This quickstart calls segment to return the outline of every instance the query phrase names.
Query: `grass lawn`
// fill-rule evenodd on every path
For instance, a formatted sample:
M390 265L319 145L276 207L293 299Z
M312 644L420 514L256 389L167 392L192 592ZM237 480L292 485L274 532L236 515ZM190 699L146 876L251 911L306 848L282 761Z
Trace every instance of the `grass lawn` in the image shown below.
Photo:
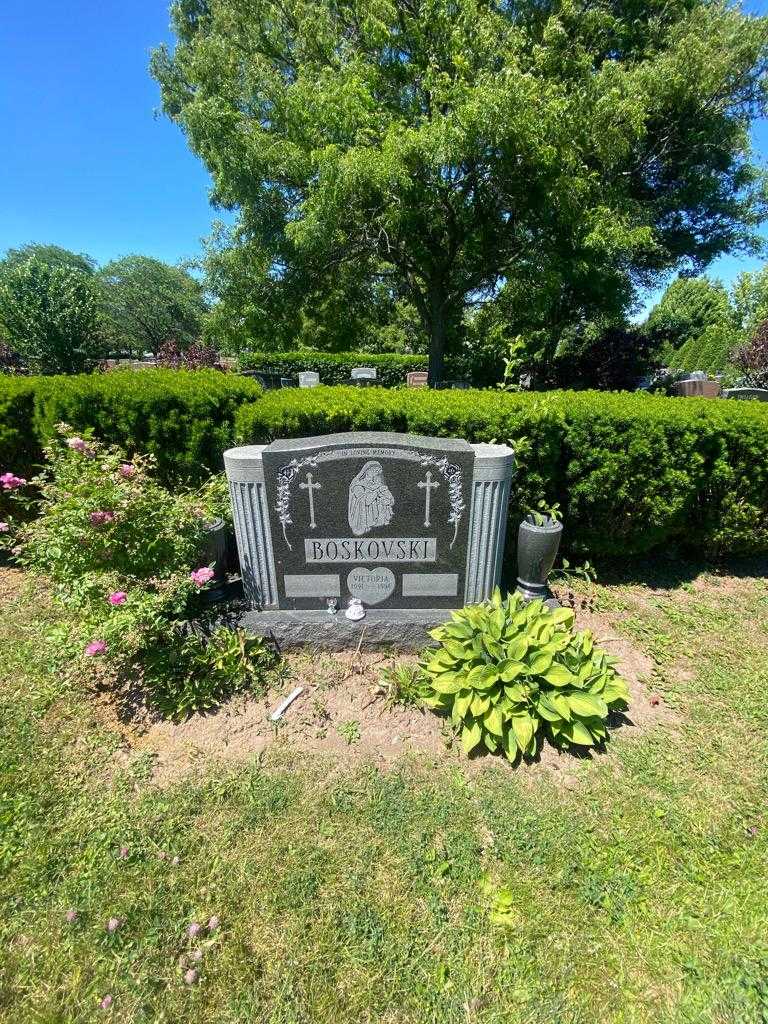
M351 738L334 751L281 740L239 759L197 758L194 770L158 782L149 750L131 744L100 710L87 679L67 679L50 670L44 638L60 619L40 586L0 569L0 1020L11 1022L238 1022L363 1024L592 1024L610 1022L768 1022L768 753L768 587L765 562L714 574L675 564L664 577L656 567L594 588L595 606L615 636L632 645L648 664L639 702L658 694L665 714L643 728L618 728L606 752L587 759L564 755L513 770L491 757L466 765L456 751L406 752L385 766L362 756ZM185 929L216 914L222 923L214 932L188 939ZM286 689L301 681L302 660L288 665ZM185 985L183 974L191 965L200 971L197 984ZM113 935L104 928L110 916L121 920ZM185 958L201 948L199 964Z

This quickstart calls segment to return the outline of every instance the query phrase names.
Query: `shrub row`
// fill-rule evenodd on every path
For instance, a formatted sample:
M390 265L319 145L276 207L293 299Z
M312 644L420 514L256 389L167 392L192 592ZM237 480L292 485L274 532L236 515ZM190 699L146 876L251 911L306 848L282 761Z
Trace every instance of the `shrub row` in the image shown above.
M516 449L518 468L510 518L512 530L521 515L540 501L559 502L566 517L569 548L592 555L642 554L658 547L689 544L712 553L754 553L768 550L768 405L602 392L554 392L535 394L336 387L264 392L252 380L213 371L141 370L87 376L31 378L0 377L0 470L28 476L40 459L42 446L61 420L82 431L90 427L105 441L156 455L163 482L197 482L222 465L221 453L236 437L246 442L359 429L386 429L430 435L466 437L469 441L510 440Z
M693 546L710 554L751 553L768 551L768 405L721 400L675 399L638 394L591 392L508 393L468 391L431 392L323 387L301 392L287 390L266 393L257 403L242 406L235 421L239 441L264 443L276 438L355 430L395 430L435 436L462 436L472 442L509 440L516 449L518 466L510 513L511 531L522 514L541 500L560 503L565 517L568 548L591 556L641 554L660 547Z
M53 433L58 422L65 421L81 432L91 427L102 441L119 444L130 451L154 454L158 463L158 476L164 483L199 482L211 472L222 468L222 451L232 442L235 414L241 403L254 400L263 391L256 381L212 370L182 371L146 369L77 376L13 378L0 375L0 470L28 474L41 459L43 445Z
M725 370L728 366L730 353L736 343L733 329L723 325L710 325L703 330L702 334L685 342L672 358L670 363L676 368L689 371L701 370L714 374Z
M324 385L349 384L351 369L359 367L374 367L377 371L377 383L389 387L405 384L407 373L416 370L427 370L429 358L425 355L375 354L354 352L332 353L305 350L301 351L275 353L251 352L241 353L238 357L238 367L242 370L272 372L284 377L296 378L301 371L316 371Z

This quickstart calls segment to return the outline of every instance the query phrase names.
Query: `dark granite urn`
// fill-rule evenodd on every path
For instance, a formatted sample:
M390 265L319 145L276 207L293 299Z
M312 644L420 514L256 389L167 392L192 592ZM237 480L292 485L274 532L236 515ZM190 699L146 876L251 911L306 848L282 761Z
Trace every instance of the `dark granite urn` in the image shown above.
M202 564L212 566L215 575L203 593L205 601L211 603L221 600L226 596L228 552L227 545L227 530L223 519L218 518L204 525L205 536L201 556Z
M546 581L557 557L563 529L563 524L549 517L528 515L520 524L518 533L517 554L518 568L517 589L527 601L539 598L546 600L552 597Z

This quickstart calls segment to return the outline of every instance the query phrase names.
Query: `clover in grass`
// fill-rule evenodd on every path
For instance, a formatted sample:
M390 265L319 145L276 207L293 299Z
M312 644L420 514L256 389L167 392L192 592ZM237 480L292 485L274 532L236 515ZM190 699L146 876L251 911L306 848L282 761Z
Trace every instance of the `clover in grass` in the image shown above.
M615 668L617 660L596 646L590 631L574 632L574 613L568 608L548 609L540 599L527 604L517 592L503 599L497 588L491 600L453 613L450 621L430 633L440 646L427 653L421 665L431 691L424 703L449 715L466 753L483 748L492 753L500 752L513 761L520 755L535 755L545 734L558 747L590 747L607 740L606 720L611 711L626 709L629 689Z

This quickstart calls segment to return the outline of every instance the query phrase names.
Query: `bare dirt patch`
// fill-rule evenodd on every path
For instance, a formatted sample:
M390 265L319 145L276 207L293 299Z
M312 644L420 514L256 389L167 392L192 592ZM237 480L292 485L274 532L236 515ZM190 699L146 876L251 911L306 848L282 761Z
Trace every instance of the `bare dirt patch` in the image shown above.
M415 663L414 656L352 651L338 654L290 654L285 657L283 684L273 689L267 698L236 697L211 713L194 715L182 722L160 721L144 713L126 723L125 716L109 712L107 695L102 691L100 717L123 733L124 744L119 757L122 762L141 752L153 756L153 780L163 786L186 776L202 772L214 762L244 762L276 746L332 755L347 763L373 763L386 770L404 754L413 754L432 762L451 760L473 773L491 764L511 766L501 758L483 756L467 759L452 742L446 721L429 711L389 702L381 681L381 671L396 664ZM614 734L629 735L672 720L675 715L648 689L653 663L625 638L619 637L607 616L581 610L576 621L580 628L591 628L606 648L621 659L620 669L630 683L631 705L625 716L615 716ZM545 745L533 769L545 771L567 788L575 758ZM297 685L305 688L277 726L269 721L269 713Z
M25 584L25 575L21 570L5 566L7 567L0 567L0 606L18 598Z

